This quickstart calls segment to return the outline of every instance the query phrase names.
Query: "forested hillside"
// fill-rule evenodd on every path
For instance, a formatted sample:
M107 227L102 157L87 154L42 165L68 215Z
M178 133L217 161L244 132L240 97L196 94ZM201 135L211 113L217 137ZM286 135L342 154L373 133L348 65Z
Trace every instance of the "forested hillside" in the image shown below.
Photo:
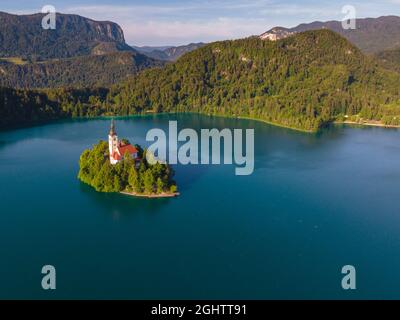
M97 116L113 112L104 103L108 91L105 89L84 89L80 90L74 89L56 89L39 91L25 90L19 90L0 87L0 129L10 127L31 125L52 120L63 118L90 116Z
M399 48L387 50L382 51L376 54L376 56L382 63L384 67L391 70L395 70L399 72L400 72L400 46Z
M155 112L188 111L255 118L298 129L312 131L339 117L359 114L368 119L382 119L386 115L385 105L390 103L390 117L395 118L400 113L394 104L398 101L400 77L398 73L381 69L374 60L363 55L358 49L336 33L327 30L305 32L276 42L264 41L257 38L213 43L186 55L173 64L168 65L162 70L146 70L139 77L116 86L111 89L109 101L115 104L121 114L130 114L150 110Z
M400 124L400 73L382 68L375 58L365 56L356 47L334 32L326 30L304 32L275 42L261 40L255 37L241 40L217 42L187 54L174 63L161 68L145 70L138 75L108 89L100 90L74 90L60 89L26 93L16 90L16 102L10 104L10 98L3 99L2 125L29 121L31 112L34 120L41 115L45 118L87 116L110 114L128 115L150 112L195 112L258 119L300 130L315 131L326 124L339 119L350 119L354 116L381 121L387 124Z
M130 75L134 75L147 68L159 66L163 66L164 62L154 60L136 52L117 52L103 55L85 56L63 59L57 59L44 62L30 63L15 63L0 59L0 86L16 88L37 88L76 87L80 88L87 87L107 87L117 83L125 79Z

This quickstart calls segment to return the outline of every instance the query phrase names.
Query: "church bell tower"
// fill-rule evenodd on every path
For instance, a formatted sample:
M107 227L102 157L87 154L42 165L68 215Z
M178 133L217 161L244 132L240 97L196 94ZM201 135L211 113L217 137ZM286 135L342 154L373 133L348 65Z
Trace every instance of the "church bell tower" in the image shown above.
M117 148L118 144L118 138L117 134L115 130L115 124L114 119L112 119L111 124L109 135L109 150L110 156L111 158L114 153L114 152Z

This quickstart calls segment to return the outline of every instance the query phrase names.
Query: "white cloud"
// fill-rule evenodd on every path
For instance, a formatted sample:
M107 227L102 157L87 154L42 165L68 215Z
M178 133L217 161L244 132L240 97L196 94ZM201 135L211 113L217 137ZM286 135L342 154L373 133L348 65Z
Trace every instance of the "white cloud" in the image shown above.
M123 26L125 33L127 39L134 39L134 44L144 45L147 44L172 45L177 45L192 42L224 40L245 37L256 34L260 34L265 31L267 27L265 20L249 20L226 18L219 18L208 22L200 21L153 21L134 23L136 22L128 22Z
M304 0L300 1L288 0L188 0L184 2L166 2L161 5L140 4L126 5L89 5L57 7L60 12L79 14L97 20L106 20L116 22L123 28L127 42L134 45L177 45L191 42L220 40L244 37L261 33L277 25L292 27L300 23L309 22L316 20L342 19L341 7L349 2L346 0L331 1L325 0ZM374 16L400 13L395 11L399 6L400 0L388 0L370 1L352 0L353 5L355 5L359 16Z
M220 12L245 7L250 8L258 7L269 1L216 1L208 2L206 7L204 1L181 6L112 6L108 5L71 7L64 9L62 12L78 14L98 20L108 20L117 22L123 29L127 42L134 45L177 45L192 42L220 40L243 37L264 32L268 26L267 19L254 17L244 18L212 16ZM202 16L201 10L209 14Z
M177 45L191 42L206 41L204 42L244 37L256 34L260 34L281 21L282 16L293 15L297 10L304 14L315 13L315 9L301 8L283 4L270 0L217 0L203 0L201 1L189 1L184 5L178 5L174 4L161 6L141 5L116 6L110 5L69 7L62 11L78 14L99 20L107 20L114 21L120 24L124 31L127 42L136 45Z

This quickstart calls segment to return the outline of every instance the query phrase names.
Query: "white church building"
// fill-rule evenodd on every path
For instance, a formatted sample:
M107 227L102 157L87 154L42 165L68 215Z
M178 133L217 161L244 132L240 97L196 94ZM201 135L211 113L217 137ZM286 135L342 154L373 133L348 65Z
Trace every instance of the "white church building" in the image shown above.
M127 151L135 161L136 160L138 159L138 149L130 144L126 144L121 141L118 140L118 137L115 128L115 124L114 119L112 119L111 126L109 134L109 145L110 163L114 165L123 160L123 158Z

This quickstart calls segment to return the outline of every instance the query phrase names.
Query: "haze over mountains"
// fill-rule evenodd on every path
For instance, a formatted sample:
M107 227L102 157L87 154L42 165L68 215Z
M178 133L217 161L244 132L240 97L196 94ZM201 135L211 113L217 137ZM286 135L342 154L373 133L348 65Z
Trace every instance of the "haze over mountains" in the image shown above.
M202 47L206 44L201 42L199 43L193 43L186 45L171 47L133 47L138 51L152 58L160 60L171 61L175 61L183 55L187 53Z

